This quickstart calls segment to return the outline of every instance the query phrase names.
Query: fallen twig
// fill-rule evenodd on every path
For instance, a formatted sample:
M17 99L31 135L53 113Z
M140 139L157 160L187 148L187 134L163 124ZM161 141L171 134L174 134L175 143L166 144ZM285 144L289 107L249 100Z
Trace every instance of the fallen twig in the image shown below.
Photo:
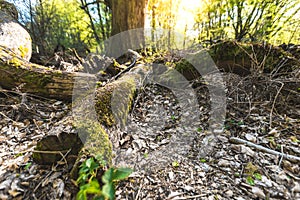
M34 188L33 193L35 193L39 187L43 184L46 179L52 174L53 170L51 171L49 171L43 179L43 180L39 182L37 186ZM69 149L64 155L60 152L61 155L63 156L60 161L65 160L63 161L67 162L65 158L71 151L73 149ZM57 168L59 164L58 163L54 166L54 170L55 169ZM40 152L44 152L46 151L42 151ZM49 153L51 152L46 152ZM57 153L56 151L55 153Z
M244 144L259 150L275 155L277 155L290 160L300 161L300 157L295 156L291 155L276 151L269 149L260 145L258 145L248 141L235 137L232 137L228 140L232 143L237 144Z

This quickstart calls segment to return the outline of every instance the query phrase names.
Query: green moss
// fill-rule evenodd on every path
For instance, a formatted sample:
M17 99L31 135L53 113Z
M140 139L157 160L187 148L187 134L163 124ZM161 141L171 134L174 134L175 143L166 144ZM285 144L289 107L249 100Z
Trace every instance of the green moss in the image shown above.
M29 49L23 46L19 46L19 48L18 48L21 54L21 57L24 58L26 57L29 51Z
M134 93L136 89L134 78L130 78L126 79L118 80L105 86L105 88L98 88L96 95L97 102L95 103L95 107L98 117L99 122L107 126L114 126L117 122L124 125L127 116L129 112L131 107L131 103L133 99ZM112 108L115 110L112 112Z
M97 113L98 119L100 123L105 125L108 126L112 126L115 122L115 121L112 115L111 108L111 99L114 88L115 88L113 84L112 84L105 86L105 89L98 89L96 95L97 102L95 104L95 109Z
M179 62L175 63L175 70L176 70L180 73L188 80L192 80L199 77L200 75L199 73L193 65L186 60L184 59L180 60Z
M119 124L122 127L124 127L126 123L129 112L132 106L132 104L134 97L136 89L136 85L134 81L134 77L132 77L124 80L122 80L117 83L118 87L114 90L113 97L112 101L111 101L114 118Z
M92 120L86 119L88 120L78 122L77 121L75 125L79 133L80 138L85 141L81 141L84 143L84 150L88 152L91 155L96 157L97 155L101 155L108 164L111 165L112 163L112 146L111 142L107 133L98 122L90 121Z
M18 57L14 55L15 56L11 56L13 57L7 61L7 64L12 65L16 67L20 67L22 64L22 63Z

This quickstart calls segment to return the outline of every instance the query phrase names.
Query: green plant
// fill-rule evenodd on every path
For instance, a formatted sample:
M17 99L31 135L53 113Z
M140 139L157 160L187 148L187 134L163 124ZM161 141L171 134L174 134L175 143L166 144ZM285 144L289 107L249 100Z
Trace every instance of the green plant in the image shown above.
M97 174L99 170L103 169L107 164L99 157L95 160L94 158L90 158L86 160L81 164L79 172L79 176L77 180L77 184L81 187L79 191L76 198L78 200L86 200L88 195L94 195L92 199L95 200L104 200L108 199L111 200L115 199L115 182L126 178L132 173L132 169L128 168L116 168L110 167L103 175L101 185L97 178Z
M197 127L197 132L202 132L203 129L200 127L198 129Z
M244 123L243 121L237 121L233 119L228 119L230 120L227 120L226 124L225 122L225 127L223 127L227 130L228 130L233 127L235 126L239 127L245 124Z
M247 176L246 181L249 185L254 186L255 184L255 183L252 177L251 176Z
M31 166L32 164L33 163L30 162L26 163L26 164L24 168L26 170L28 170Z
M149 156L149 154L148 153L144 153L144 158L148 158Z
M255 185L254 179L258 180L262 180L262 178L261 174L256 171L258 171L258 167L254 165L250 162L249 162L245 168L245 171L247 175L246 180L247 183L252 186Z

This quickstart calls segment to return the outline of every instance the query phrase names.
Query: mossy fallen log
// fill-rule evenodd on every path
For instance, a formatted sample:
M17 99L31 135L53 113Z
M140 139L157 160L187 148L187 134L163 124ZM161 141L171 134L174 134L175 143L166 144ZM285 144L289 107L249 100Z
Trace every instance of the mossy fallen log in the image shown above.
M109 163L111 163L112 157L112 152L110 138L101 125L112 126L116 124L124 124L127 116L130 110L134 95L137 89L137 84L146 72L148 68L140 66L125 74L116 81L110 83L102 87L92 87L88 89L84 86L90 82L94 83L92 85L97 83L96 76L83 73L75 73L63 72L28 62L18 57L11 51L5 48L0 48L0 86L11 90L16 89L22 92L34 94L49 98L61 99L71 101L74 96L74 91L79 91L84 98L92 92L96 92L92 99L95 104L89 104L91 102L85 102L90 106L95 107L96 113L96 120L90 117L84 105L79 99L73 99L74 103L78 102L79 108L75 114L82 115L81 117L74 120L71 125L77 128L79 135L67 134L63 134L64 140L55 134L46 136L38 143L33 156L38 163L48 164L53 163L61 159L66 152L71 149L70 154L76 154L82 145L84 147L79 154L82 155L87 153L92 156L101 155ZM85 138L84 134L88 135ZM80 138L81 142L77 139Z
M78 135L68 134L64 134L65 140L72 142L65 144L60 139L59 134L44 137L41 141L39 141L33 156L36 162L47 164L56 162L62 159L65 152L71 151L69 153L78 152L78 148L83 147L79 153L79 157L75 163L71 173L72 177L75 178L77 173L80 157L87 155L97 157L100 155L110 166L112 164L113 154L111 138L102 126L110 126L117 125L124 126L134 98L138 85L144 77L148 70L148 67L144 66L137 66L117 80L108 84L103 87L95 88L91 87L90 89L86 88L78 91L78 95L77 98L73 98L73 113L72 120L69 120L72 126L76 128ZM91 86L94 85L88 82L91 80L83 76L79 85L85 83ZM57 144L55 146L48 145L54 142ZM81 142L77 141L79 137Z
M31 63L19 57L13 52L6 48L0 46L0 86L6 89L16 89L20 91L25 93L29 93L49 98L53 98L61 100L72 101L73 86L77 76L82 76L82 73L77 73L63 72L58 70L54 70L50 68L43 66ZM92 75L84 74L85 76L89 76L93 77Z
M211 57L220 71L225 72L229 72L237 74L241 76L245 76L250 74L261 73L270 73L273 71L277 73L287 73L292 71L300 66L300 61L296 59L293 55L279 47L274 46L270 44L250 43L244 43L233 41L222 41L198 52L201 58L202 51L206 51ZM184 75L188 80L192 80L200 76L199 72L187 61L187 60L183 59L176 63L175 64L175 69ZM201 65L202 60L194 61L200 65ZM194 56L194 59L198 59L197 52Z

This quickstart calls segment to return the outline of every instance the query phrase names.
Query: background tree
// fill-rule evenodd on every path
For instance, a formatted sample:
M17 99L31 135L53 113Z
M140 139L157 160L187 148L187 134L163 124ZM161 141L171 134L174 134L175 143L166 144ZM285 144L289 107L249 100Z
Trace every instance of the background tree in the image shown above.
M299 13L300 5L298 0L277 0L273 1L253 0L228 0L224 1L218 0L206 0L204 3L204 10L199 10L197 20L196 26L200 34L200 39L217 39L227 37L233 38L239 41L247 38L253 41L256 40L264 40L268 41L275 37L280 30Z
M125 31L137 28L151 27L155 29L160 28L169 30L163 37L159 36L151 35L152 40L156 39L160 37L161 43L169 46L175 42L172 35L173 30L186 34L188 24L195 23L191 20L178 30L179 21L187 17L181 13L183 7L191 1L174 0L62 0L9 0L15 2L20 12L19 18L21 23L25 25L30 33L33 40L33 51L38 52L42 55L51 55L57 46L62 46L65 48L75 48L83 57L89 50L93 52L103 49L105 40L111 36ZM273 1L255 0L204 0L198 2L199 5L194 6L200 8L195 16L196 21L193 31L198 32L200 41L207 40L214 40L232 38L239 41L243 40L254 41L267 41L279 44L285 42L299 42L298 39L300 10L300 0L277 0ZM126 35L127 40L117 41L112 44L107 44L112 48L119 48L122 50L134 46L133 44L143 43L145 37L143 33L132 35Z
M127 0L123 1L119 0L110 0L109 5L111 6L112 14L112 30L111 35L113 36L119 33L123 34L118 37L114 37L110 39L110 43L107 45L107 49L106 54L110 56L119 56L122 52L126 52L128 48L138 48L143 46L144 40L144 32L141 30L137 31L125 32L132 29L145 28L145 14L147 2L149 0Z
M33 51L43 56L46 55L52 55L56 47L61 47L64 49L71 48L75 48L80 55L86 55L87 52L96 48L97 42L93 34L90 23L89 18L84 11L80 7L81 3L77 0L38 0L34 1L28 0L24 0L22 6L19 6L21 23L25 25L31 35L33 42Z
M174 42L174 35L171 34L175 32L174 31L176 26L177 19L181 17L177 14L178 12L180 0L150 0L148 4L148 18L150 21L150 25L153 29L154 30L161 28L168 31L167 35L166 33L167 38L161 38L162 43L160 44L167 44L168 47L170 47L172 42ZM153 31L151 37L153 41L155 37L162 37L160 36L155 36Z
M100 48L103 48L103 42L101 42L105 40L110 36L111 32L111 13L110 2L108 1L100 1L98 0L94 1L84 0L80 0L81 5L80 8L83 9L88 16L90 21L90 25L93 32L95 38Z

